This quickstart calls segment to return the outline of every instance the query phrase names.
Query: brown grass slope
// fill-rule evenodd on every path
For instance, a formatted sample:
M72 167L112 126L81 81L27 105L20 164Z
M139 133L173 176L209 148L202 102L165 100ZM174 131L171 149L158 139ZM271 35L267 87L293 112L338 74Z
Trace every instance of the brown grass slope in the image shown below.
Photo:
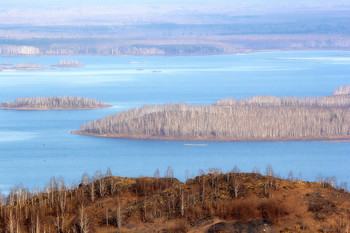
M190 179L185 184L173 178L124 178L112 176L88 181L86 180L75 189L67 189L62 181L52 180L51 184L46 187L45 191L32 195L20 187L12 190L7 199L0 208L0 232L99 232L104 233L111 232L204 232L212 233L221 232L348 232L350 224L350 194L343 190L332 188L329 184L286 180L252 173L248 174L244 173L213 173Z

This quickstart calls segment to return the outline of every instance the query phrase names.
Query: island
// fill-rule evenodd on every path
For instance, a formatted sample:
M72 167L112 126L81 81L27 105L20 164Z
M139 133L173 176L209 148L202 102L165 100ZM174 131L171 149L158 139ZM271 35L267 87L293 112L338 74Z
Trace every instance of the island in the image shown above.
M16 64L15 69L18 70L38 70L49 69L45 67L40 64L32 63L18 63L20 64Z
M1 63L0 62L0 66L12 66L13 64L9 62L5 61Z
M8 101L4 102L0 105L0 109L26 110L77 110L94 109L107 108L112 106L103 102L90 98L66 96L63 97L59 96L57 97L38 97L18 98L13 101Z
M70 59L60 59L58 63L59 64L53 65L51 66L62 67L84 67L85 65L80 62L81 61Z
M55 68L46 67L40 64L33 63L29 62L26 63L19 63L14 66L13 65L8 63L4 63L0 64L2 70L8 71L19 70L50 70Z
M333 96L315 97L306 97L300 98L294 97L257 96L239 100L231 99L222 99L211 105L190 105L185 103L150 106L145 106L116 114L111 116L83 124L79 131L71 132L78 134L96 136L124 138L170 140L201 141L276 141L299 140L350 140L350 103L349 86L342 86L335 90Z

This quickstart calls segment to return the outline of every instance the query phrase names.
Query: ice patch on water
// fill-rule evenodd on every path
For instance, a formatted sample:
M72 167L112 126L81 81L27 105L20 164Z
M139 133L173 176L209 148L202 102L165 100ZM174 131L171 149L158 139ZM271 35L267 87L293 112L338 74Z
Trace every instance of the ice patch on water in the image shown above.
M242 72L261 71L263 72L268 71L289 71L302 70L306 70L306 68L285 67L276 66L231 66L233 67L219 68L211 68L187 69L174 69L164 70L164 73L181 72Z
M27 72L29 71L23 71L7 73L12 75L33 76L53 76L51 75L60 76L90 76L101 75L99 76L108 75L115 75L132 74L136 74L141 73L137 70L133 69L116 69L112 70L104 70L84 71L83 70L77 71L63 71L59 70L47 71L33 71Z
M199 147L208 146L208 144L183 144L186 146L195 146Z
M6 142L19 141L23 141L32 139L36 137L37 136L36 133L30 132L12 131L0 131L0 142Z
M289 58L281 58L277 60L299 60L304 61L302 60L319 61L350 61L350 57L310 57L300 58L296 57L293 57Z

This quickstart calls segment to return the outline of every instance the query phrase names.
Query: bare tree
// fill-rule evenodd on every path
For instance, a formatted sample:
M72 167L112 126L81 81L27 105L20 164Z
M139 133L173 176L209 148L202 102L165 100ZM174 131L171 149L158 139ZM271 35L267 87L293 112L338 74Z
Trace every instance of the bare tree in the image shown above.
M202 204L204 203L205 199L205 193L206 191L205 186L206 184L205 179L203 176L202 183L202 190L201 194Z
M116 192L118 187L118 185L114 179L112 179L114 178L110 179L110 193L112 197Z
M294 179L293 171L291 169L288 174L288 180L293 181Z
M78 211L78 222L80 229L80 233L86 233L90 232L90 230L89 219L85 209L85 206L83 205L81 205Z
M93 203L95 200L95 189L96 191L95 186L95 180L94 180L90 181L90 182L88 190L90 194L90 198Z
M118 228L121 228L122 224L122 218L121 205L121 201L119 196L117 199L117 224Z
M107 192L107 188L106 181L103 176L100 170L97 170L95 174L95 178L98 183L98 187L99 193L101 197L105 196L106 192Z
M302 173L300 171L298 179L300 181L302 181L303 177Z
M203 176L205 174L203 169L198 169L198 176Z
M287 97L283 98L270 96L258 96L247 99L236 100L232 99L221 100L212 105L189 105L182 103L151 106L145 106L116 114L111 116L81 125L80 133L111 135L133 137L160 138L172 138L183 139L202 138L208 140L267 140L286 139L315 138L319 139L333 137L350 137L350 124L345 123L350 121L350 98L346 95L338 95L336 96L295 98L296 97Z
M111 177L112 175L111 169L108 167L106 173L106 177Z
M159 178L159 169L157 168L154 173L154 178Z
M232 170L232 173L240 173L241 172L237 165L236 164Z
M236 176L234 176L233 182L234 192L235 198L238 198L239 190L241 182L240 178Z
M340 185L340 189L343 189L344 191L348 191L348 183L346 182L341 182Z
M345 85L347 86L340 86L336 89L334 90L333 94L334 96L345 95L350 95L350 85Z
M331 186L335 188L337 188L337 180L335 176L331 176L333 177L327 177L325 178L325 182L329 184Z
M7 229L9 233L15 233L16 224L16 220L12 209L10 209L10 210L7 221Z
M198 169L198 176L199 182L202 178L203 179L204 174L205 174L203 169Z
M171 178L174 178L174 173L173 168L169 166L166 171L165 176L165 177L173 179Z
M86 173L83 173L81 180L81 184L86 185L87 185L89 181L89 177L88 173L84 172Z
M274 176L274 174L273 169L271 165L268 165L266 169L266 176Z
M184 193L183 189L180 188L180 199L181 197L180 202L180 207L181 215L184 216Z

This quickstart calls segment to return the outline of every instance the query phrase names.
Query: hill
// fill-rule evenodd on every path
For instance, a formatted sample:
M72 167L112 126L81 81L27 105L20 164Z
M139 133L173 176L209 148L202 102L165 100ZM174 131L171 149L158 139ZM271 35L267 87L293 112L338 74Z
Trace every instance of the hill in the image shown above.
M210 233L221 232L348 232L350 224L350 194L340 189L336 189L332 178L327 182L317 183L286 180L253 173L231 173L223 174L214 169L209 174L198 176L183 183L172 177L162 178L157 177L127 178L108 176L102 177L100 171L90 180L85 174L79 187L68 189L61 178L57 181L53 178L43 191L31 193L20 185L12 189L8 197L1 198L0 207L0 232L99 232L103 233L112 232L206 232Z
M302 98L290 97L258 96L242 100L228 99L219 100L216 104L210 105L169 104L153 106L147 106L123 112L82 125L80 130L74 133L97 136L151 139L180 140L223 141L290 140L315 140L350 139L350 96L346 90L350 89L346 86L338 88L333 96L317 97L306 97Z
M11 102L10 101L4 102L0 105L0 109L5 109L26 110L74 110L93 109L106 108L111 106L104 103L91 98L75 97L67 96L63 97L57 96L59 97L40 97L22 98L18 98Z

